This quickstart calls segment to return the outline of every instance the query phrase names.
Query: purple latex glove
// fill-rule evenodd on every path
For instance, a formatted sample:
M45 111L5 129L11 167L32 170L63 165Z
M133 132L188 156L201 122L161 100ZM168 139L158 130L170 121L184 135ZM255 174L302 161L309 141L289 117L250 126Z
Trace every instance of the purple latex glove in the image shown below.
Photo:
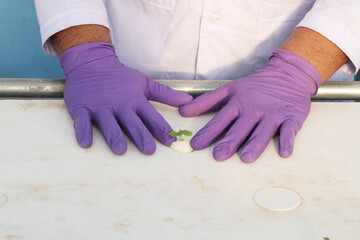
M60 61L66 75L66 83L64 91L64 99L69 112L74 121L75 134L79 145L86 148L92 145L92 122L96 125L100 130L111 150L116 154L124 154L127 148L127 144L122 131L133 141L139 150L145 154L153 154L156 148L153 136L165 145L169 145L176 139L167 135L172 130L170 126L147 100L151 100L177 107L192 100L191 95L176 91L164 85L158 83L140 72L125 66L118 59L112 44L103 42L93 42L76 46L63 52Z
M206 148L231 126L221 141L214 147L213 154L214 158L220 161L228 159L236 152L247 137L251 134L240 154L240 158L247 163L253 162L261 155L276 132L280 128L279 154L283 157L291 156L293 150L295 137L310 112L311 96L316 94L318 88L321 84L321 76L313 66L301 57L287 50L279 49L273 53L268 63L251 75L231 82L220 88L202 95L191 102L180 107L180 114L185 117L194 116L222 108L213 119L192 138L191 145L196 151Z

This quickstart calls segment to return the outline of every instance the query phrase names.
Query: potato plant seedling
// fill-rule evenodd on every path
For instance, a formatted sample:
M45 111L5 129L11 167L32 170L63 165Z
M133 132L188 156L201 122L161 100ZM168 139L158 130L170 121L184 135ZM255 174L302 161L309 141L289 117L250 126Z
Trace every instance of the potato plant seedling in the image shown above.
M174 137L176 137L181 141L183 141L184 140L183 135L188 136L192 136L192 132L187 130L179 130L178 132L174 131L173 131L167 134Z

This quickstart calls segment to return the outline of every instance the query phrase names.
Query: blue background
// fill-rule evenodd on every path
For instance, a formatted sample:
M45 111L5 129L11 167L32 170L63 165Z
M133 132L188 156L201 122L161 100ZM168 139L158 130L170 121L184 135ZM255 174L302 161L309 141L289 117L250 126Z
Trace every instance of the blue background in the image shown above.
M33 0L0 0L0 78L65 78L57 56L52 56L45 54L42 50L39 26L37 20L34 2Z

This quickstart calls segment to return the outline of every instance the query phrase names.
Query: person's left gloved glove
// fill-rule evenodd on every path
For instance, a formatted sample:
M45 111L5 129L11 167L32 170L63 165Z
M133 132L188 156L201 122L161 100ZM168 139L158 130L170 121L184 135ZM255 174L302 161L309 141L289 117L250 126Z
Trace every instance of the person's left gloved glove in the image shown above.
M213 155L216 160L225 160L234 155L246 138L251 134L240 155L241 160L248 163L255 161L262 153L276 132L280 128L279 154L284 157L290 156L293 150L295 136L304 122L310 110L311 96L316 94L318 88L321 84L321 77L317 70L303 58L287 50L281 49L275 51L266 65L249 76L231 82L220 88L202 95L191 102L179 107L181 116L196 116L204 113L222 108L212 120L193 137L190 144L196 151L206 148L213 142L230 126L231 127L224 137L214 148Z
M64 99L69 112L74 121L75 134L79 145L83 147L89 147L92 143L92 122L99 128L111 150L116 154L124 154L127 148L127 144L123 132L124 131L142 153L149 154L154 153L156 146L153 136L167 146L177 139L167 135L172 130L170 126L147 100L151 100L177 107L193 99L190 95L177 91L156 82L142 73L126 66L120 62L116 55L112 44L103 42L93 42L76 46L67 50L62 53L60 60L66 76L66 82L64 92Z

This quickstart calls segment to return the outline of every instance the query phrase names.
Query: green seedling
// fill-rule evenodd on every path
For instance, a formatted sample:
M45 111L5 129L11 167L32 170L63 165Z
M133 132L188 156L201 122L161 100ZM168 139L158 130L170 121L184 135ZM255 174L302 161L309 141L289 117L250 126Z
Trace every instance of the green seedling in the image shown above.
M179 137L177 138L181 141L185 140L183 139L183 135L188 136L192 136L192 132L187 130L179 130L178 132L174 131L170 132L171 133L167 134L173 137Z
M331 240L327 237L324 237L323 240Z

